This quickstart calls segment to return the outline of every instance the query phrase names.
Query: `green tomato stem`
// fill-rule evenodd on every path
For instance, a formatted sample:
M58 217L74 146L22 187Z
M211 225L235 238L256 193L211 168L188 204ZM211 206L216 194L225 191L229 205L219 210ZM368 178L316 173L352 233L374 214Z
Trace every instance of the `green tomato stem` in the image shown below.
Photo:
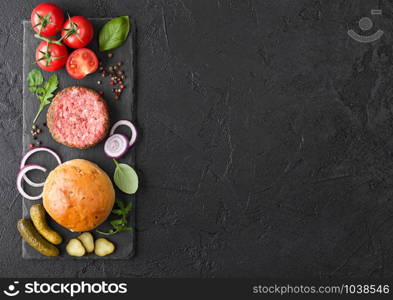
M58 40L51 40L42 36L38 34L33 35L37 38L47 42L50 43L56 44L61 46L62 45L60 41Z

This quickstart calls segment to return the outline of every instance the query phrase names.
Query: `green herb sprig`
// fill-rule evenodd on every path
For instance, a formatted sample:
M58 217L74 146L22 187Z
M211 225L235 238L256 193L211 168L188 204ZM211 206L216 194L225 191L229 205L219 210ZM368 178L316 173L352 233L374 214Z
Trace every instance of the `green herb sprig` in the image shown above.
M108 231L109 232L104 232L99 230L95 230L99 233L105 235L112 235L117 233L121 231L130 231L134 228L127 226L128 221L127 220L128 212L132 209L132 205L131 201L126 207L124 204L121 200L117 199L116 198L116 203L118 208L112 210L112 213L121 217L118 219L112 220L110 223L113 228Z
M40 102L39 109L33 121L33 125L36 122L40 114L46 105L50 104L50 99L54 97L54 92L58 87L59 82L56 74L53 74L44 84L44 79L42 74L39 70L33 69L28 75L27 79L28 87L29 91L35 93L37 97Z

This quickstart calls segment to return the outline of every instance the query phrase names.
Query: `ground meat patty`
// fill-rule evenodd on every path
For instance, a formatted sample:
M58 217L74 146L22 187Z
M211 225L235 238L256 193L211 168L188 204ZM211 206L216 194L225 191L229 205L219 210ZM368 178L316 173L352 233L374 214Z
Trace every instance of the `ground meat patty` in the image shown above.
M67 146L81 149L85 149L93 146L103 140L108 133L109 125L109 115L106 102L98 93L91 89L78 86L73 86L64 89L55 96L48 110L47 117L47 124L53 138L58 142Z

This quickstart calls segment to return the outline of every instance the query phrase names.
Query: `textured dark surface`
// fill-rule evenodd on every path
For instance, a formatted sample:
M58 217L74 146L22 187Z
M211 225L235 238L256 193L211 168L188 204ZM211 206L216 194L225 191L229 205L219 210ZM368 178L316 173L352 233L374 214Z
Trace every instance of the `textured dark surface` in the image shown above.
M122 69L127 75L124 81L126 88L122 94L121 100L115 101L112 91L113 86L108 84L110 78L103 78L99 72L78 80L73 78L63 69L56 73L59 80L59 91L67 87L78 85L105 92L103 97L106 101L109 110L111 126L120 119L134 120L135 114L134 77L134 54L133 47L135 40L135 26L133 26L129 36L123 45L111 52L113 56L112 59L108 59L105 53L98 53L98 40L96 36L88 46L97 53L105 68L115 64L119 61L123 62ZM63 161L79 158L88 160L98 164L112 179L115 167L114 162L103 153L104 141L93 147L83 150L66 147L54 141L48 129L40 124L46 120L47 107L41 114L37 122L42 131L38 138L45 146L55 150L60 156ZM38 101L35 95L29 91L27 85L24 83L23 100L24 130L22 148L27 150L29 143L35 143L30 132L33 120L37 111ZM104 258L106 259L122 259L129 258L134 254L135 246L135 231L121 232L109 238L117 247L114 254ZM24 21L24 64L23 69L25 81L30 71L37 67L34 63L34 52L30 50L36 48L39 43L34 36L34 32L31 28L30 21ZM56 165L55 160L46 153L38 153L28 160L51 169ZM48 259L23 241L22 256L26 258ZM73 233L52 221L52 226L62 235L65 241L77 237L79 233ZM136 206L134 200L136 196L123 193L115 187L117 197L126 203L132 202L134 209ZM132 149L118 161L135 166L135 151ZM41 202L25 200L23 202L23 217L29 217L30 205ZM97 32L109 19L90 19ZM109 222L116 217L111 215L99 228L102 232L111 229ZM65 253L66 242L60 246L61 256L56 259L75 259ZM135 209L129 213L128 225L135 227ZM37 189L25 185L25 190L32 195L38 194ZM30 177L37 175L36 183L44 180L43 174L35 174L31 171ZM130 129L122 127L118 130L130 137ZM98 258L92 254L81 257L77 259L85 259ZM41 72L47 80L51 74L47 72ZM103 236L93 232L97 238ZM101 85L97 85L97 81L102 81Z
M200 277L244 277L297 278L391 277L393 273L393 201L393 162L392 49L392 1L323 0L179 1L56 1L73 14L82 12L90 18L128 14L137 21L137 122L143 134L136 151L138 169L142 178L142 187L138 195L136 256L128 262L42 262L26 261L21 258L19 237L14 225L20 214L21 202L16 192L14 182L21 151L22 125L22 17L27 18L37 1L0 1L1 21L0 57L1 193L3 212L0 216L0 276L63 276ZM378 26L385 31L384 37L375 44L359 44L348 38L346 31L378 4L384 10Z

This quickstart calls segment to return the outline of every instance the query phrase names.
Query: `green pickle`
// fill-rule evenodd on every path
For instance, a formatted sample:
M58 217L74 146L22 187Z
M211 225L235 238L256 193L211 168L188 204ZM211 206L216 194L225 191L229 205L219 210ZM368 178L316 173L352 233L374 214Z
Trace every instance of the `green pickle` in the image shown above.
M59 249L50 243L42 237L29 219L20 219L17 224L17 228L20 234L27 243L32 247L42 254L46 256L59 256Z

